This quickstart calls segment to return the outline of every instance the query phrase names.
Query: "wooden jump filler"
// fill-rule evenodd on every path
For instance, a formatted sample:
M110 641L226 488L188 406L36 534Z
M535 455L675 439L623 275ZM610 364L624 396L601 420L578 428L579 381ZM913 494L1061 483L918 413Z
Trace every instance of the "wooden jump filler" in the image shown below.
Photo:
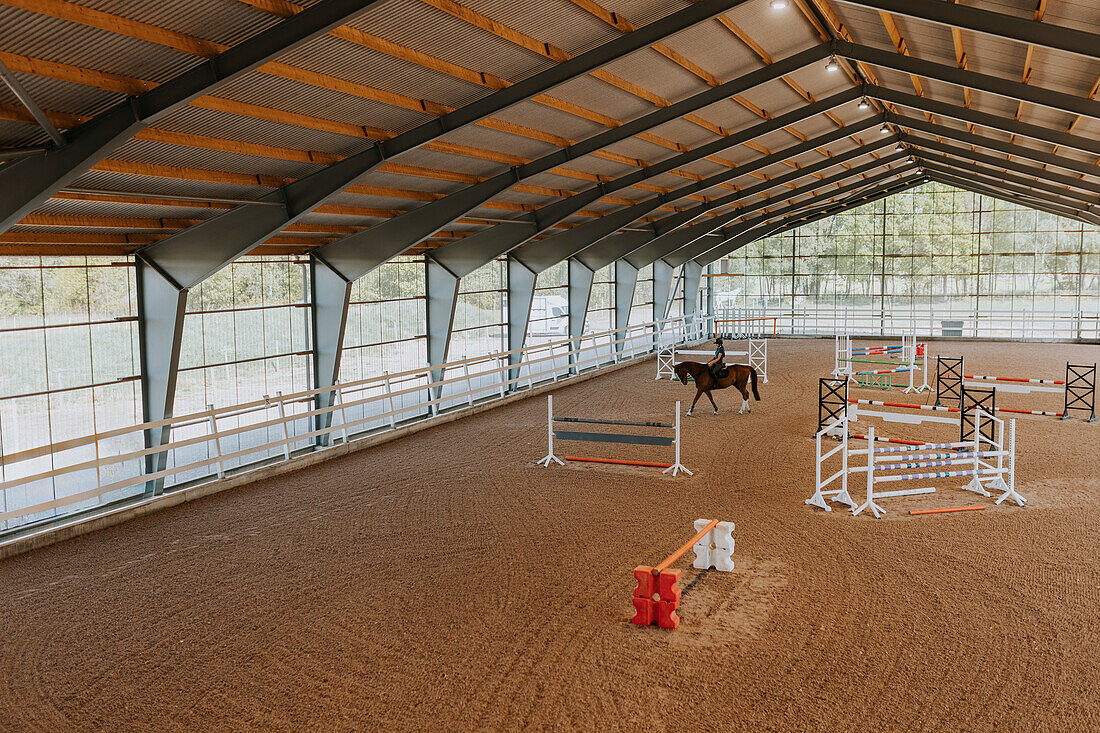
M692 566L703 571L712 568L727 573L733 570L734 539L732 535L735 525L731 522L723 522L718 520L698 519L693 523L696 534L657 566L637 566L632 573L636 581L632 597L635 613L631 623L646 626L656 624L661 628L676 629L680 621L677 611L681 603L682 591L679 585L682 571L669 568L690 549L694 549L696 555Z
M548 454L537 463L547 468L553 463L564 466L564 461L555 454L555 440L647 445L652 446L670 446L674 448L674 463L668 463L594 457L564 456L566 461L574 461L663 468L662 473L670 473L675 477L681 472L693 475L680 461L681 434L680 423L680 401L675 402L675 415L673 423L652 422L554 416L552 395L548 395ZM586 432L555 429L555 422L670 429L673 435L663 435L632 433Z

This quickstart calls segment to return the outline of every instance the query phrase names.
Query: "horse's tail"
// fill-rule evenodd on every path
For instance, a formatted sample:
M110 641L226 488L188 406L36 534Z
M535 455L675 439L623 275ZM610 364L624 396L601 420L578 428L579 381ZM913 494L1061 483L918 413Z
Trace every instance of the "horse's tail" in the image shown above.
M760 401L760 397L757 388L757 373L756 369L750 366L750 374L752 391L756 401Z

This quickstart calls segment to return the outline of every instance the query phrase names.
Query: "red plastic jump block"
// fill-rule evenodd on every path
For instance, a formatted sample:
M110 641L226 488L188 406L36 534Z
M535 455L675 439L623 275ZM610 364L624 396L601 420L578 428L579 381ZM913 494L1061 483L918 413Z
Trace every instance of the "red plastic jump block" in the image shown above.
M661 628L674 629L678 627L680 618L676 612L680 603L682 590L679 586L681 574L680 570L665 570L655 576L651 566L639 566L634 569L634 576L637 581L632 600L636 613L632 621L636 625L651 625L655 623Z

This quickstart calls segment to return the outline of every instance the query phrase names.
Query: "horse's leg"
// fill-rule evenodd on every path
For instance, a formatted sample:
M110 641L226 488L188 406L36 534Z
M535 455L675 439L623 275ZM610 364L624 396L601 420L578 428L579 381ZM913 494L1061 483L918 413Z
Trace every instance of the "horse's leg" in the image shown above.
M749 402L749 393L747 389L747 379L746 382L742 382L738 381L735 385L742 395L743 399L743 403L741 409L738 414L743 414L746 410L751 414L751 406Z
M691 416L694 408L699 399L703 392L702 390L697 389L697 393L692 403L687 412L687 416Z
M711 402L714 409L714 414L717 415L718 413L718 408L716 403L711 392L712 391L707 390L706 394L708 398Z

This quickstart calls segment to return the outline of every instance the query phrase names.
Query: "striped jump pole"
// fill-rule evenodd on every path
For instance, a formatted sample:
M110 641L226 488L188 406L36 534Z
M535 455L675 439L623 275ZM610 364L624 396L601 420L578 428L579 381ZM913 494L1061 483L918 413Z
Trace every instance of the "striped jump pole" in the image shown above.
M818 506L824 503L823 487L838 479L838 474L822 482L820 464L838 451L842 451L842 473L866 473L866 498L863 504L852 509L853 517L866 510L878 519L887 513L877 501L885 498L932 493L936 490L931 487L885 491L876 489L878 484L969 477L971 481L961 488L986 496L994 489L1003 492L995 501L997 505L1010 498L1022 507L1026 500L1015 489L1015 420L1008 421L1007 430L1005 422L980 409L975 411L974 433L970 439L952 443L876 446L874 428L868 428L866 449L851 450L846 439L835 450L823 455L818 448L818 489L812 499L806 502ZM994 440L984 439L981 433L982 418L994 421ZM852 466L849 461L848 455L866 455L866 466ZM983 441L989 443L991 449L982 450ZM841 479L841 487L847 489L846 479ZM940 469L932 471L920 469Z
M963 378L987 381L997 381L1017 383L1055 385L1064 385L1067 383L1063 380L1058 380L1034 378L1001 377L981 375L965 374Z
M848 400L850 404L860 404L908 409L914 409L930 411L960 412L962 408L930 405L915 403L904 403L852 398Z

